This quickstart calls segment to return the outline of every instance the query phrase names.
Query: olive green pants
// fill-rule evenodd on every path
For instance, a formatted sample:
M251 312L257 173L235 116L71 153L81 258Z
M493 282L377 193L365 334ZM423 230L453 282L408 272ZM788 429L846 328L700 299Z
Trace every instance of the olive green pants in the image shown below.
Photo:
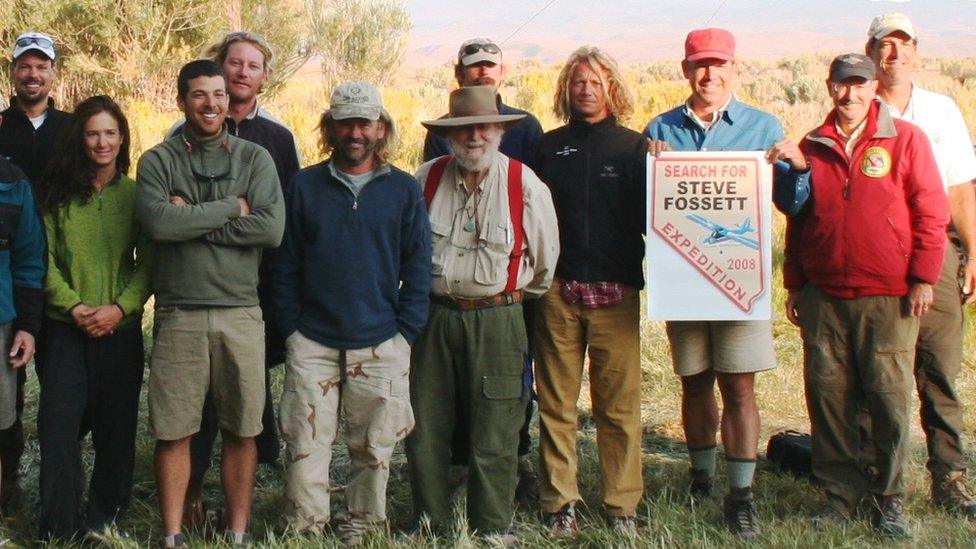
M829 495L842 499L851 511L865 492L880 495L897 495L903 492L902 476L909 434L909 412L913 376L914 346L918 331L918 318L906 315L903 298L883 296L842 299L829 296L809 283L804 289L797 308L804 345L804 377L807 403L812 429L812 464L814 476ZM873 437L878 453L876 463L880 473L869 480L858 463L859 432L856 417L861 402L866 404L873 426Z
M451 441L459 411L471 433L467 499L468 523L483 534L509 529L514 513L513 503L517 481L517 452L519 431L523 423L528 392L523 388L523 359L527 344L521 304L468 311L455 310L432 302L428 324L412 348L410 391L416 426L406 443L414 506L418 518L426 514L435 529L449 525L452 514L450 471Z
M921 317L915 355L914 372L922 427L925 434L928 453L927 467L935 481L951 473L967 470L962 437L962 405L955 389L956 380L962 369L962 353L964 329L964 315L958 278L959 261L955 246L950 242L947 246L946 256L939 282L934 287L934 301L931 309ZM869 437L867 441L862 441L862 466L873 465L876 452ZM871 434L871 422L863 409L858 419L864 434Z

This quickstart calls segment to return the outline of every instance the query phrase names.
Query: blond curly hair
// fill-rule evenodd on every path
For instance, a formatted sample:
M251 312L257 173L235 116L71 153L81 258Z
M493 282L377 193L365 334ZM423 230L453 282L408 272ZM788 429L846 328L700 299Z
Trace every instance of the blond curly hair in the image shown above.
M616 62L605 52L596 47L588 46L583 46L572 53L560 72L554 97L553 111L561 120L568 121L572 116L572 111L570 97L571 78L577 66L585 62L596 71L606 92L607 105L610 113L619 120L627 119L634 111L634 101L632 93L624 81L621 73Z

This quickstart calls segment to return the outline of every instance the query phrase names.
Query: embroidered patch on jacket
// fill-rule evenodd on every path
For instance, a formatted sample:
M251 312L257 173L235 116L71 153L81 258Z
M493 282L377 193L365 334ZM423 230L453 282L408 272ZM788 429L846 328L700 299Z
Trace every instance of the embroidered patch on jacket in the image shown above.
M863 174L870 177L882 177L888 174L891 168L891 158L889 152L882 147L875 146L867 149L862 158L860 165Z
M613 165L603 165L603 170L600 174L600 177L607 178L619 178L620 174Z

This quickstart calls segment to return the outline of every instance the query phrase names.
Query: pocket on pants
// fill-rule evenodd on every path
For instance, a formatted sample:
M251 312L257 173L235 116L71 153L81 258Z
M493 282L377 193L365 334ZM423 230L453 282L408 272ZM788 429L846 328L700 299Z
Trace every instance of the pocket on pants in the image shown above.
M518 431L523 420L525 409L522 398L523 392L523 380L521 375L499 375L482 377L481 400L475 403L476 408L475 415L478 419L475 425L471 427L473 445L483 450L500 450L517 445Z
M374 389L378 389L376 396L378 402L374 409L366 434L366 445L372 448L381 448L391 446L404 439L414 427L414 417L409 398L409 382L407 376L391 380L383 379L366 380Z

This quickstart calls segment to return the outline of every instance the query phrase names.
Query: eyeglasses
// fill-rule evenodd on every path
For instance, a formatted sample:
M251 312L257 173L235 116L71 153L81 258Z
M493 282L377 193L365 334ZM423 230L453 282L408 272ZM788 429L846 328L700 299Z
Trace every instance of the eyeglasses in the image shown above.
M49 48L53 49L54 45L51 39L44 37L30 36L32 37L24 37L17 40L16 47L21 48L32 45L36 45L45 48Z
M855 83L830 82L830 90L832 94L838 94L849 91L859 92L868 90L870 87L870 82Z
M497 54L501 53L500 47L493 43L472 43L464 47L462 51L464 56L471 55L481 51L491 54Z

